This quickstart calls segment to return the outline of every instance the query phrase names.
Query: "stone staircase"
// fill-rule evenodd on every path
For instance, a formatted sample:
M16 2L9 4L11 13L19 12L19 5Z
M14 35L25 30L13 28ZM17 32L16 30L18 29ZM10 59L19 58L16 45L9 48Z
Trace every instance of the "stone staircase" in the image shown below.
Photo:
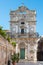
M27 60L25 59L20 59L19 62L27 62Z
M22 63L27 62L25 63L30 62L38 62L36 61L32 61L25 59L20 59L19 62Z

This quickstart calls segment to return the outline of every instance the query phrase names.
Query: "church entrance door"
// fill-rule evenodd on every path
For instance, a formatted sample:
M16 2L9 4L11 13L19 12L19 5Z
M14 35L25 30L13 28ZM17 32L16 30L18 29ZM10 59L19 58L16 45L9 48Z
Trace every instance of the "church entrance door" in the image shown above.
M25 48L20 48L20 59L25 59Z

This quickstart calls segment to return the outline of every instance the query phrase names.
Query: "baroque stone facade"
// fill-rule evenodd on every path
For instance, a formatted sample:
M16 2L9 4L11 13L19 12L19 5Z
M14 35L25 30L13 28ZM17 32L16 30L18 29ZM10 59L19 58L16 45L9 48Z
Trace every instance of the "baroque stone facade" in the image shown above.
M26 7L24 6L20 6L17 10L13 11L10 11L10 29L12 41L13 40L17 41L16 42L16 53L19 52L20 54L20 59L25 60L23 59L30 61L36 61L37 59L37 43L36 42L38 38L38 33L36 33L36 11L34 10L30 10Z

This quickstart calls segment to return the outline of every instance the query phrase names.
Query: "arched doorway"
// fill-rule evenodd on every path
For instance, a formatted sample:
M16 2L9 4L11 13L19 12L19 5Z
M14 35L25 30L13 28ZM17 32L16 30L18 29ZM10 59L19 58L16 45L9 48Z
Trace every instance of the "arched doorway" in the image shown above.
M26 43L22 42L19 44L20 54L20 59L25 59L25 44Z
M20 59L25 59L25 48L20 48Z
M38 48L37 53L37 61L43 61L43 38L41 38L38 42L38 47L37 50Z

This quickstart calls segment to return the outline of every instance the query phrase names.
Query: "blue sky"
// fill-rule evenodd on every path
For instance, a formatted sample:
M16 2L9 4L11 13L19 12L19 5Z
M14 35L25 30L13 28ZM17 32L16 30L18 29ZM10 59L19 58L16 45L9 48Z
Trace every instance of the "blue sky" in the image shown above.
M0 0L0 25L3 26L3 29L10 29L10 22L9 24L10 18L10 14L9 16L10 10L14 10L18 8L18 7L22 5L23 2L25 6L31 10L36 10L37 13L36 18L37 22L36 23L36 32L37 32L41 35L43 35L43 0Z

